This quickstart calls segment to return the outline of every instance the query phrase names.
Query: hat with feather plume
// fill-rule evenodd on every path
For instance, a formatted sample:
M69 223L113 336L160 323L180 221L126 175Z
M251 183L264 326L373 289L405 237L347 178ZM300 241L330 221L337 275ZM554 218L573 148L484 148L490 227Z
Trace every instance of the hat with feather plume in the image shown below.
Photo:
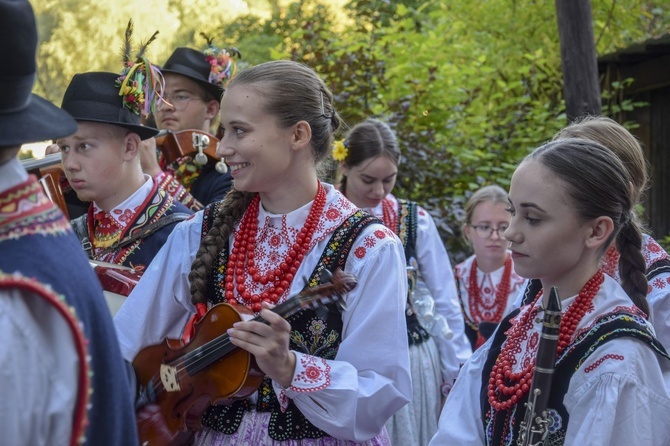
M241 59L241 53L235 48L218 48L213 45L213 39L205 33L200 34L207 40L207 47L203 52L191 48L183 47L176 48L172 54L161 68L162 72L182 75L195 82L203 88L217 100L220 100L226 84L237 73L237 66L235 58Z
M140 44L135 56L132 56L132 43L133 23L130 19L125 34L122 53L123 67L120 74L104 72L92 72L77 74L73 77L65 92L61 107L69 113L78 121L105 123L123 127L139 135L141 139L147 139L156 135L160 130L140 124L142 115L146 116L152 111L164 88L164 82L160 70L147 59L146 50L149 44L155 40L159 31L155 32L147 42Z

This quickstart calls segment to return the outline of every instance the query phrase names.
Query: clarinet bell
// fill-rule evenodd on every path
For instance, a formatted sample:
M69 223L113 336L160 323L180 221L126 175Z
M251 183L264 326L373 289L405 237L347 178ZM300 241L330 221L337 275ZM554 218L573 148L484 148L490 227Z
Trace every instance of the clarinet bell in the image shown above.
M221 174L225 174L228 172L228 168L224 160L225 159L220 159L215 165L215 170Z

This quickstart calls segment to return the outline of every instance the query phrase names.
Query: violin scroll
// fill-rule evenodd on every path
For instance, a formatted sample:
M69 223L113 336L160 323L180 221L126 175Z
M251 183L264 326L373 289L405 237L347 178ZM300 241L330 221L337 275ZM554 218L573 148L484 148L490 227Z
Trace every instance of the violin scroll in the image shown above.
M156 144L162 153L166 163L170 164L185 156L193 156L195 164L202 166L206 164L210 161L217 163L219 159L216 154L216 147L219 141L217 137L207 132L196 130L184 130L176 132L169 130L162 130L156 137Z

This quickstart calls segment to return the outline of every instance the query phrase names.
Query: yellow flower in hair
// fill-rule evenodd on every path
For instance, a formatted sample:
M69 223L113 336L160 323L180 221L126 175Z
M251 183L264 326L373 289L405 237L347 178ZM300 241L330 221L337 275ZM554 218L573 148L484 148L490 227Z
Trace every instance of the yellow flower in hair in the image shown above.
M344 161L348 155L348 149L345 140L338 140L334 144L332 155L334 159L340 162Z

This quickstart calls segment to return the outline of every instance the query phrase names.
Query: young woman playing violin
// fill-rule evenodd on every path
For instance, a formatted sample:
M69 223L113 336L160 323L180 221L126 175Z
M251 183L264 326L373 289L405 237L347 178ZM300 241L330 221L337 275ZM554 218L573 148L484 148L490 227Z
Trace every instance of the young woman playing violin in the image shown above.
M332 94L313 70L292 61L272 61L241 71L229 84L221 102L220 118L223 135L217 153L226 159L236 186L222 202L209 206L179 226L114 319L124 357L131 362L144 347L160 343L165 338L179 338L187 322L202 315L218 302L245 307L268 323L248 320L237 322L224 333L227 341L251 354L264 375L259 390L246 399L229 404L211 405L197 420L203 427L195 436L195 444L312 445L389 445L383 423L412 397L404 310L407 290L405 267L400 240L378 220L360 211L332 186L317 180L317 163L329 153L333 133L341 124L332 104ZM330 305L296 313L287 320L271 309L302 290L319 284L322 271L337 267L356 278L357 286L346 295L346 310ZM201 328L195 323L195 339Z

